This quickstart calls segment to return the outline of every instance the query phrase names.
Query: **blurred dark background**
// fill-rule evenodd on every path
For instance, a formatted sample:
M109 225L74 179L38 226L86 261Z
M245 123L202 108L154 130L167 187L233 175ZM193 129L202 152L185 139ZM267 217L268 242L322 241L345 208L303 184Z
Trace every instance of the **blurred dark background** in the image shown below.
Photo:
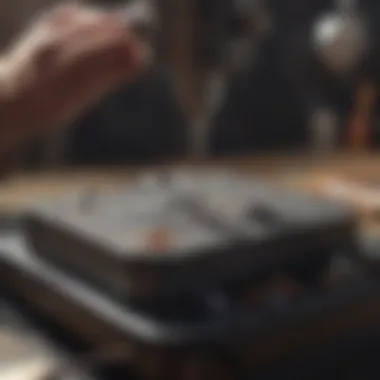
M206 92L212 74L223 72L223 97L206 118L203 137L207 155L214 156L317 149L345 150L360 147L367 150L376 149L380 143L378 88L380 51L378 17L380 13L380 4L373 0L354 1L310 0L156 0L154 4L160 20L160 27L154 38L156 58L151 70L132 84L122 87L84 114L64 136L52 136L44 141L36 141L23 153L22 166L32 168L60 165L99 165L155 162L194 154L193 130L207 111L210 95ZM317 127L315 119L326 112L330 115L331 127ZM99 4L117 6L126 2L101 0ZM23 14L34 12L30 1L28 10L24 9ZM20 15L19 27L28 17ZM17 27L9 28L8 34L13 35ZM328 19L327 24L323 26L323 19ZM41 7L41 0L34 8Z

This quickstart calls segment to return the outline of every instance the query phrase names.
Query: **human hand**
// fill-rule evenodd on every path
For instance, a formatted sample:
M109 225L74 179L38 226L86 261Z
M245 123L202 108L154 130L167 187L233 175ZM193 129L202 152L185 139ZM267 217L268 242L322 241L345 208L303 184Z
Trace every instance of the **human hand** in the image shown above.
M12 139L31 136L64 125L86 108L119 85L135 77L144 65L147 51L145 47L116 15L83 5L69 5L51 10L38 18L8 52L0 60L0 129L0 140L9 144Z

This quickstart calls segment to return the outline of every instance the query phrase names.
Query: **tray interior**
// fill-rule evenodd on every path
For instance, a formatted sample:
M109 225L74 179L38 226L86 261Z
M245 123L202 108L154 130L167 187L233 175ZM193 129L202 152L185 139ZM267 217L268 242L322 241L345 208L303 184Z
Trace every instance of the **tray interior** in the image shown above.
M175 172L166 186L147 183L145 178L127 186L121 186L111 191L97 191L90 188L83 192L43 202L30 209L31 218L38 221L44 226L45 234L49 233L49 225L56 230L62 230L66 235L99 247L121 260L157 260L161 257L171 260L178 260L210 251L215 247L242 240L254 243L270 240L282 236L290 236L302 234L306 231L338 227L342 225L354 224L355 216L350 208L336 202L331 202L300 192L296 193L272 186L258 180L251 180L228 173L191 175Z
M311 276L305 279L295 271L282 272L250 284L249 277L235 284L229 284L227 288L203 289L191 294L184 294L176 299L169 299L164 302L137 304L124 304L64 273L30 254L20 235L15 235L2 240L0 246L2 266L7 274L3 280L13 281L15 290L17 282L39 283L45 292L59 294L64 302L89 311L126 334L134 335L137 339L166 344L183 344L220 339L229 339L233 336L244 335L248 330L252 333L263 331L264 327L271 328L277 325L293 325L303 320L313 319L317 315L326 316L346 306L358 304L377 292L377 286L360 271L343 261L330 273L323 270L311 280ZM22 292L29 290L20 286Z

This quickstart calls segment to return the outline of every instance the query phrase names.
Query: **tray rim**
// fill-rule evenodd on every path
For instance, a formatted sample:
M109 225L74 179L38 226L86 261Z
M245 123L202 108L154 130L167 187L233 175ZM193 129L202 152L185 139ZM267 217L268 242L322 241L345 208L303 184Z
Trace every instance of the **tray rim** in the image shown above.
M182 346L235 340L251 334L251 338L258 334L254 332L260 330L260 336L264 331L262 321L268 322L270 315L275 316L274 312L264 313L259 317L251 313L238 317L233 324L230 316L213 323L213 327L194 325L186 330L178 326L169 326L146 317L131 309L109 299L88 286L56 270L29 253L24 251L24 259L10 250L0 246L0 270L8 272L8 276L0 275L0 282L6 285L7 281L12 282L12 273L22 280L34 281L44 288L47 292L64 297L65 301L88 312L102 321L111 325L123 334L140 342L154 345L178 347ZM354 294L363 301L367 297L374 297L380 301L380 287L377 282L365 281L362 288L355 286L340 297L340 303L350 305ZM328 309L329 304L336 303L336 297L329 297L326 303L326 298L318 305L309 301L302 306L298 316L292 321L291 325L296 324L312 313L317 308L322 308L329 314L334 313L334 309ZM281 324L285 324L285 317L290 315L282 313L281 315L276 314L277 321ZM267 323L268 330L274 327ZM256 324L251 322L256 319ZM255 329L251 326L255 324Z

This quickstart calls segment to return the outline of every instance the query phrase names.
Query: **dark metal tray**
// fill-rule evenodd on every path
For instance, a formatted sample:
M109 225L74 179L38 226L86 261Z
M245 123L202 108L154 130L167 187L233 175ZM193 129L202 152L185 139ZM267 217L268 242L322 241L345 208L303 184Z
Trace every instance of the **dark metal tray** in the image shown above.
M270 186L257 180L249 180L230 174L192 175L181 175L177 173L180 179L172 178L169 185L161 186L147 185L143 180L132 186L109 193L74 195L44 203L31 210L25 218L25 229L28 240L35 253L56 264L87 279L120 298L131 299L150 298L157 295L166 295L196 287L206 287L225 280L261 272L272 265L289 261L306 259L339 249L351 248L355 242L356 219L352 211L343 206Z
M353 332L331 344L324 345L301 353L292 360L281 360L269 364L267 368L254 373L254 378L260 380L275 380L280 377L295 380L317 380L321 378L335 380L338 372L346 379L355 380L360 380L364 377L369 380L376 380L380 372L380 365L377 359L377 353L380 346L380 326L374 328L369 326L361 331ZM0 323L22 328L20 332L24 331L25 325L35 334L43 335L49 343L48 348L50 352L56 349L57 338L60 343L60 352L74 352L83 351L83 346L73 332L57 327L57 323L33 308L26 308L24 303L15 301L14 297L11 297L12 302L2 303L0 315ZM128 364L124 363L123 367L112 365L102 372L101 379L117 379L142 380ZM253 377L251 376L241 376L240 380L247 380ZM347 358L356 358L348 363ZM177 376L176 380L184 380ZM75 377L69 380L77 380ZM232 379L237 377L229 377Z
M275 341L286 341L281 354L333 339L349 330L359 329L371 323L378 323L380 319L380 301L378 284L372 280L358 279L347 285L328 291L309 290L293 302L262 309L238 307L237 300L232 300L225 305L221 304L215 306L217 312L198 313L199 304L194 304L194 310L188 309L188 316L177 314L172 308L169 314L170 305L161 305L160 309L147 310L143 308L129 306L115 302L90 287L55 269L29 253L19 234L12 237L8 235L0 244L1 257L0 278L2 283L58 321L67 325L88 340L111 342L123 339L155 347L181 348L218 344L239 350L244 347L244 352L255 352L255 360L266 357Z
M152 347L158 348L158 359L166 361L166 348L163 355L162 347L169 347L174 354L168 366L178 370L178 362L187 367L187 361L179 358L178 353L194 345L195 352L199 346L217 347L224 346L228 352L233 351L233 357L239 352L238 356L245 359L238 362L239 366L255 373L255 378L265 380L277 379L282 376L286 379L336 379L336 373L344 374L344 378L355 379L367 378L376 379L379 372L376 359L370 360L379 345L376 331L380 331L379 314L379 295L376 285L370 280L354 290L354 297L351 298L350 289L332 294L323 302L313 299L317 294L310 294L302 300L298 300L298 308L277 310L277 317L272 312L267 324L263 316L263 335L252 332L239 342L239 338L223 340L215 339L215 335L193 340L167 339L159 327L166 324L161 320L157 326L155 319L134 308L112 302L109 298L64 274L30 254L19 232L13 228L19 226L18 220L12 220L11 224L5 217L4 229L0 229L0 280L17 298L42 316L45 321L52 321L63 328L63 336L71 336L94 345L110 344L121 341L137 349L146 360L140 360L140 366L147 367L152 359ZM315 329L311 323L314 319L319 319L320 325L325 321L322 327ZM240 377L233 375L229 379L239 378L248 380L253 377L244 375ZM351 358L350 365L347 369L347 358ZM323 309L325 313L319 314L319 318L314 318ZM169 377L164 377L178 380L182 377ZM293 341L291 347L287 346L289 341ZM273 332L270 325L275 322ZM326 326L329 332L324 333ZM122 370L119 376L124 377ZM140 380L144 377L135 377Z
M340 379L349 380L378 380L380 372L380 364L378 360L377 353L380 348L380 329L369 328L357 333L349 334L345 337L332 344L317 348L310 352L306 352L296 359L290 362L286 361L272 365L268 368L255 374L255 379L264 380L276 380L280 379L289 380L321 380L319 379L332 380ZM251 380L252 376L247 376L244 380Z

